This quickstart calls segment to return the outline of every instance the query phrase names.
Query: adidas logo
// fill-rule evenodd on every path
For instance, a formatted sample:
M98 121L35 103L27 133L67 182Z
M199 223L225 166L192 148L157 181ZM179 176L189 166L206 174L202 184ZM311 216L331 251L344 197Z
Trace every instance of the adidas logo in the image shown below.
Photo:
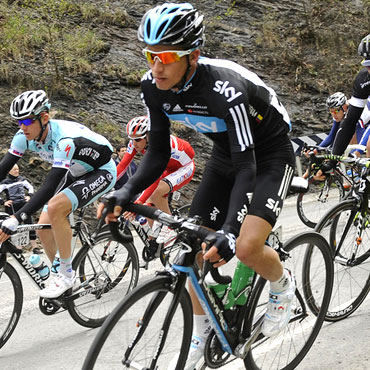
M183 110L179 105L178 103L173 109L173 112L177 112L181 111L182 113Z

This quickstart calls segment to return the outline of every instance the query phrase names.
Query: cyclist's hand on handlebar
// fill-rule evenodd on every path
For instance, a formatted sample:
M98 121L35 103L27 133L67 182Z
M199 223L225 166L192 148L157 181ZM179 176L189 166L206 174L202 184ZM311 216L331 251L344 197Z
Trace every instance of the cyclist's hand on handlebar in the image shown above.
M0 242L3 242L9 238L9 236L15 233L19 224L19 222L15 217L11 216L3 221L1 224L0 229Z
M127 220L132 220L136 217L136 213L132 212L129 212L127 211L123 213L123 217ZM137 200L133 203L136 204L143 204L143 202L139 200Z
M202 244L203 249L207 244L211 244L211 248L203 255L204 260L208 260L213 263L214 267L219 267L227 263L230 259L234 257L235 253L236 241L236 236L232 233L220 230L215 233L210 233Z

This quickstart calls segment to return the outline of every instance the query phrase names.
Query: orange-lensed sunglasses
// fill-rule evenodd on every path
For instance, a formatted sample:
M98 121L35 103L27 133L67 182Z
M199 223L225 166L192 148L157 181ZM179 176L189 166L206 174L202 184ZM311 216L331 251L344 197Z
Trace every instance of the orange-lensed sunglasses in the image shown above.
M163 64L170 64L179 61L181 57L189 54L196 49L184 50L169 50L158 52L154 52L148 49L143 49L143 54L146 58L149 63L154 64L155 60L157 59Z

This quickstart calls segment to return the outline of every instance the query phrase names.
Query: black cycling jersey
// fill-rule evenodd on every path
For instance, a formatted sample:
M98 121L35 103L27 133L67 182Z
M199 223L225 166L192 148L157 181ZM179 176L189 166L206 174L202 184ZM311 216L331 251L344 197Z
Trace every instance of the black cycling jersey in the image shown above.
M370 95L370 72L365 68L359 72L355 78L353 85L352 95L349 101L349 105L348 112L345 118L342 122L339 129L334 142L332 151L334 155L335 154L339 155L343 154L352 137L354 133L356 128L356 124L360 117L367 100Z
M158 177L161 166L165 167L165 162L169 157L168 141L170 121L176 121L208 136L213 140L212 163L216 162L223 173L228 173L232 168L232 181L230 193L221 195L227 198L229 206L223 229L238 234L241 223L246 213L240 219L240 212L249 206L248 193L252 193L256 186L256 157L272 158L280 149L282 143L286 144L287 134L290 129L290 120L285 108L281 105L273 89L269 88L256 74L230 61L204 58L199 58L196 72L181 91L159 90L154 83L151 71L146 72L142 80L142 97L148 109L150 118L150 136L148 152L143 159L137 172L129 181L127 189L134 195L145 188L143 184L151 183ZM291 146L287 161L292 164L293 152ZM214 178L214 187L219 179ZM287 180L289 186L290 179Z

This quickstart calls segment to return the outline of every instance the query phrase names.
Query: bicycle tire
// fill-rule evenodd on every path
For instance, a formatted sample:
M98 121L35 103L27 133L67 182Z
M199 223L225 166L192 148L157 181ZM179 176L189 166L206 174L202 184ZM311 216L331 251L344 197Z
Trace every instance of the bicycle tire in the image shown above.
M332 250L332 256L334 259L334 265L333 278L334 282L332 295L327 314L326 313L325 320L331 322L339 321L347 317L357 310L368 294L370 289L370 225L365 226L360 236L356 235L356 223L358 219L359 209L357 202L354 200L348 200L339 204L329 211L317 226L316 230L327 236ZM347 262L353 255L354 257L350 266ZM356 243L356 240L361 240L361 243ZM340 245L340 251L336 250ZM356 244L356 250L353 248Z
M328 244L320 234L313 232L309 232L297 235L284 244L284 250L289 253L289 257L284 263L292 272L296 279L297 287L292 309L292 315L286 328L276 336L269 338L264 337L261 332L256 339L244 360L246 368L250 370L270 369L289 370L295 369L305 356L313 344L321 328L330 299L332 284L332 259ZM306 301L311 297L306 297L304 293L306 281L302 272L302 266L307 248L311 249L316 258L315 272L320 273L321 281L317 287L321 292L321 302L319 311L314 314L307 310ZM260 278L257 283L251 297L251 308L244 323L243 335L247 336L262 323L268 300L268 285L264 279Z
M19 276L14 267L8 263L6 263L2 272L0 272L0 296L7 299L2 299L0 302L0 348L2 348L9 339L17 326L21 313L23 305L23 287Z
M326 178L324 182L310 182L309 191L305 193L298 194L296 205L298 215L301 221L307 226L311 228L315 228L317 224L326 213L329 210L335 205L339 203L345 196L345 191L342 180L338 175L331 176L333 177ZM327 194L324 190L328 188L334 190ZM314 183L322 184L322 187L317 187Z
M158 350L158 345L154 339L161 337L161 324L167 320L166 324L170 331L159 356L156 369L166 369L171 360L179 353L175 370L182 370L185 364L191 340L193 318L190 297L184 286L180 293L172 290L173 278L166 276L159 276L153 280L146 282L126 296L118 305L102 326L94 340L89 350L81 370L102 369L127 369L123 364L123 357L126 353L126 349L130 344L134 346L130 358L125 361L135 361L137 368L150 369L149 364L153 356ZM168 315L171 302L178 302L174 316ZM142 335L137 337L139 324L147 324L146 329ZM133 345L134 338L139 338L137 343ZM173 345L178 345L174 350ZM164 317L158 318L161 314ZM150 327L153 323L154 328Z
M101 233L96 237L94 246L91 248L81 248L74 259L72 264L73 268L76 272L76 282L80 283L78 292L75 291L71 294L81 294L76 300L66 300L67 308L72 318L78 323L83 326L92 328L101 326L106 318L112 311L119 300L134 288L136 287L139 275L139 260L137 252L132 242L123 244L113 240L110 233Z

